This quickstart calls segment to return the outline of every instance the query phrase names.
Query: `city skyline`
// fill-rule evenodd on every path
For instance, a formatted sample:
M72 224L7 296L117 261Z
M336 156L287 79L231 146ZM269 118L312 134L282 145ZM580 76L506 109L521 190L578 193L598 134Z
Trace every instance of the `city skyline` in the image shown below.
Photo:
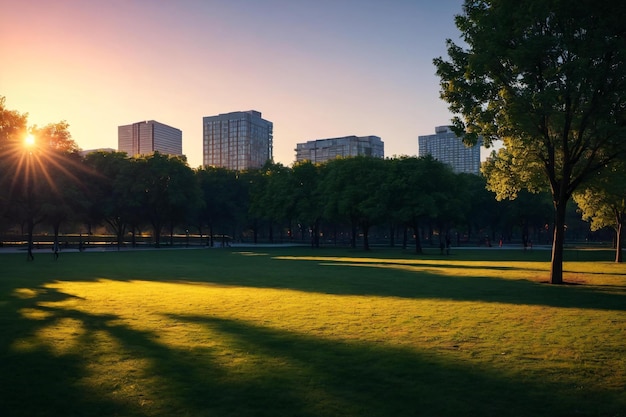
M67 120L73 138L82 149L117 147L117 127L128 120L159 120L183 130L183 150L192 168L202 165L202 116L255 108L274 123L274 161L290 166L295 160L295 144L316 138L374 134L385 139L385 155L418 155L418 136L430 132L433 125L448 125L452 116L439 96L439 82L432 59L446 54L446 38L458 41L459 33L454 24L454 15L462 12L462 0L416 2L403 0L389 2L345 0L340 2L269 0L265 3L242 0L209 3L196 0L176 2L136 0L100 3L71 0L52 2L36 0L6 4L0 17L1 52L9 58L0 69L0 95L5 96L8 108L29 114L29 124L41 125Z

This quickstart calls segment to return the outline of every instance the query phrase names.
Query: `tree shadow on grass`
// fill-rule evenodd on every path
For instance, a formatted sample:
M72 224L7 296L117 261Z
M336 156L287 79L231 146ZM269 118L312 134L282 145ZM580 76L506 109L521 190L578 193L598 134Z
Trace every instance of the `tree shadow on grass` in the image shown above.
M504 279L480 276L480 270L490 268L476 267L476 276L458 276L451 274L437 272L438 267L430 264L425 265L428 269L408 268L406 264L363 262L357 260L350 262L344 260L335 262L324 261L300 260L296 259L278 260L294 265L284 270L299 271L309 269L296 264L307 263L320 272L314 279L299 280L297 272L285 275L292 277L292 289L316 291L334 294L384 296L419 299L421 298L463 301L474 301L537 305L568 308L584 308L622 311L626 310L626 287L605 285L591 286L555 286L525 279ZM358 273L345 273L350 270L360 269Z
M122 403L110 400L93 392L81 382L89 376L84 359L80 352L67 352L61 355L50 345L38 342L38 334L46 327L55 324L58 320L67 315L52 310L42 311L39 303L43 301L63 301L73 296L52 290L40 290L35 297L8 297L3 293L3 301L0 305L0 416L6 417L93 416L108 416L131 415L129 408ZM43 313L41 317L28 319L23 315L26 309L34 309L38 312Z
M74 296L47 287L40 280L27 283L35 285L20 292L7 283L2 285L0 310L0 415L10 417L65 416L284 416L450 416L465 415L488 416L616 416L626 405L623 393L582 391L578 387L529 376L508 374L502 371L462 362L454 356L426 350L391 347L380 343L334 341L220 317L170 315L171 320L203 326L232 351L231 356L224 356L211 346L188 347L167 345L157 332L134 329L115 314L91 314L62 306ZM428 275L403 272L387 277L384 270L369 267L365 278L360 274L344 278L345 265L314 268L313 274L337 268L329 277L302 281L293 276L256 279L252 285L320 292L423 298L505 300L503 293L516 293L509 302L559 304L579 307L589 295L579 291L573 299L569 288L543 286L530 282ZM60 352L40 340L41 331L67 318L81 324L76 349ZM98 352L99 336L103 334L115 341L121 357L108 362ZM598 292L590 303L590 308L624 309L615 306L619 299ZM240 278L235 275L205 281L234 286ZM94 367L109 374L107 381L93 382ZM42 312L39 318L28 317L23 313L30 309ZM292 265L283 271L298 271ZM528 295L537 290L541 292L539 296Z
M484 368L430 352L361 342L338 342L218 317L186 316L174 315L176 319L202 324L211 330L227 337L238 351L251 353L261 358L268 358L267 363L259 362L255 377L262 391L271 385L272 395L287 396L291 401L296 400L296 404L290 404L293 416L460 416L530 416L603 415L598 408L601 403L606 413L621 409L625 398L614 393L602 392L581 394L577 387L554 383L548 380L503 373L497 370ZM269 415L276 415L284 405L279 397L269 403L278 410L267 410Z
M191 282L262 288L272 288L332 294L466 301L538 305L568 308L581 308L622 311L626 310L626 287L607 285L552 286L543 284L537 280L521 279L502 279L491 276L481 276L481 270L489 270L490 266L476 268L470 277L443 273L436 265L428 264L406 265L390 258L375 262L365 262L357 257L350 261L313 260L302 257L278 258L276 253L242 258L240 254L223 251L170 251L140 253L72 254L59 262L28 264L28 268L37 268L40 279L23 281L33 286L51 280L87 280L109 279L123 281L140 280L174 282ZM19 268L26 269L23 261L13 267L19 273ZM526 276L530 270L521 268L519 277ZM9 284L0 282L0 292ZM286 254L305 253L301 251L287 251ZM83 264L83 268L73 266L79 262ZM541 276L542 271L537 271L537 276ZM14 278L15 286L20 281Z
M592 416L615 415L626 404L623 394L608 391L582 392L575 385L553 382L545 378L515 374L462 361L453 354L389 346L381 343L336 341L221 317L167 314L170 320L184 326L199 326L214 338L199 346L168 345L158 332L135 329L116 314L93 314L71 308L65 303L73 297L49 288L29 298L14 298L0 307L3 336L0 346L2 369L0 376L0 415L10 417L65 416L192 416L196 417L257 416L321 416L459 416ZM41 331L64 319L80 324L75 350L58 351L41 339ZM43 314L36 320L23 315L25 309L36 309ZM110 345L102 346L102 338L112 341ZM20 347L20 341L30 341L30 346Z

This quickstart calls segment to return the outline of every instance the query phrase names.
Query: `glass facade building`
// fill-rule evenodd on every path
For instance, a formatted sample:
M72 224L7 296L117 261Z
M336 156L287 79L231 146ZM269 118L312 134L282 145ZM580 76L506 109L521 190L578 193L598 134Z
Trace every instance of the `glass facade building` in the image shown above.
M435 135L426 135L418 137L418 157L429 155L438 160L451 166L455 173L463 173L480 174L480 150L481 146L480 142L474 146L466 146L458 136L453 132L449 126L440 126L435 128Z
M322 163L340 157L367 156L380 158L384 158L384 144L380 137L376 136L365 136L361 137L353 136L346 136L337 138L319 139L297 144L296 150L296 161L298 162L307 160L316 163Z
M160 153L169 155L182 156L182 131L176 128L152 120L126 125L118 126L118 151L125 152L132 157L151 154L156 151Z
M273 123L263 119L260 112L252 110L248 111L233 112L214 116L203 117L203 166L221 167L237 171L260 168L269 160L273 158Z

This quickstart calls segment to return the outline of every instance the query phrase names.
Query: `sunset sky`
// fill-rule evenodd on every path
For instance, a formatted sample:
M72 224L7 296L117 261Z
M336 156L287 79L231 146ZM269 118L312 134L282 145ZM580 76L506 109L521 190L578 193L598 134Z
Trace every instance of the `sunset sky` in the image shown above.
M454 15L461 12L462 0L119 0L96 1L74 0L3 1L0 17L0 96L5 96L7 109L29 113L29 123L40 125L67 120L73 138L82 149L117 148L117 126L152 119L183 130L183 150L192 168L202 164L202 117L234 111L255 110L274 123L274 160L289 166L294 162L296 142L349 135L379 135L385 143L385 156L417 154L417 136L434 133L435 126L448 124L451 116L439 95L439 82L431 60L446 55L445 39L458 41L459 33L454 24Z

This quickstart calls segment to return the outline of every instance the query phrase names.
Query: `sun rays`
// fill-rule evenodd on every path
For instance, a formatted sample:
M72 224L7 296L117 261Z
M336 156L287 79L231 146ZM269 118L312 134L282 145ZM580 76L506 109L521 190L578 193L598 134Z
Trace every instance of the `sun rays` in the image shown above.
M28 133L22 140L12 141L0 154L0 159L6 161L9 168L8 172L12 172L9 191L12 195L21 194L26 198L30 198L35 191L40 191L44 188L59 196L63 196L59 184L61 176L80 186L84 185L79 177L80 172L86 172L87 168L71 157L69 153L57 150L47 144L45 138L38 138L34 133ZM22 191L16 192L18 188Z

